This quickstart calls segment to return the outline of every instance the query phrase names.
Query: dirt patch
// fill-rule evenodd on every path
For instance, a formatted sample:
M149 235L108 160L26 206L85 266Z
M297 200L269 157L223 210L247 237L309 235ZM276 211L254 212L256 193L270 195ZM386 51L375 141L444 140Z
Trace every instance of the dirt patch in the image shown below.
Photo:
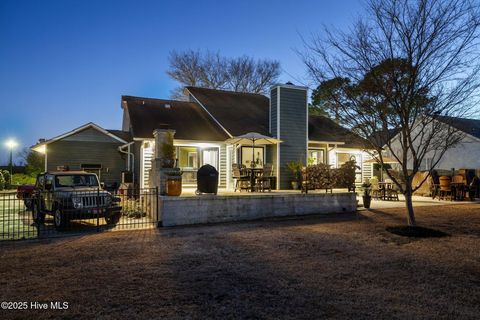
M305 217L294 219L139 231L111 232L61 239L0 244L0 284L2 301L68 301L69 310L0 310L1 319L18 318L107 318L188 318L192 319L259 318L267 319L286 318L349 318L362 319L379 318L476 319L480 310L480 205L457 205L417 208L417 223L447 233L451 237L415 239L398 236L386 231L386 227L399 225L405 218L404 210L399 208L372 212L363 210L360 215L343 214L327 217Z

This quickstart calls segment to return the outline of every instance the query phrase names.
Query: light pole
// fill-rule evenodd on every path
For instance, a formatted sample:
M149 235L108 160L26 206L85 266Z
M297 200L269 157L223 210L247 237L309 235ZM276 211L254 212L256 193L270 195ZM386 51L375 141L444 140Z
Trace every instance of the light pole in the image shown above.
M10 152L10 159L9 163L10 171L10 179L9 184L12 185L13 167L13 150L18 144L14 139L10 139L5 143Z

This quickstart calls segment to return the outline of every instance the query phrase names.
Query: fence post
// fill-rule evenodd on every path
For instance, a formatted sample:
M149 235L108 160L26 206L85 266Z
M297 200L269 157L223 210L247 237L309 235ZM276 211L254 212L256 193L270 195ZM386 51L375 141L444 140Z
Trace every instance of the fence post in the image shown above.
M155 197L156 209L156 213L157 227L161 227L161 224L159 212L159 190L157 185L155 188Z
M97 207L97 224L96 228L98 233L100 231L99 228L99 223L100 207L100 197L99 193L100 194L99 190L101 189L97 188L97 197L96 201Z

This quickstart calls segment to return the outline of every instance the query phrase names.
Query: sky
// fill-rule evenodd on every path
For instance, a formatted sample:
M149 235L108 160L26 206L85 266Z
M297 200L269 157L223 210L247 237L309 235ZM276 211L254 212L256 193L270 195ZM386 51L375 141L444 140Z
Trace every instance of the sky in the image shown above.
M126 1L78 0L44 1L0 0L0 161L0 165L8 162L8 150L5 146L6 139L13 138L20 143L16 151L34 144L41 138L51 138L92 121L106 129L121 129L122 113L120 102L121 94L159 98L169 98L171 92L178 84L167 76L169 51L193 49L217 51L223 55L231 57L246 55L261 59L267 58L280 61L283 71L279 82L291 81L297 84L305 79L305 68L295 50L303 48L301 37L320 32L323 24L343 28L348 27L353 19L361 10L360 0L313 1L226 1Z

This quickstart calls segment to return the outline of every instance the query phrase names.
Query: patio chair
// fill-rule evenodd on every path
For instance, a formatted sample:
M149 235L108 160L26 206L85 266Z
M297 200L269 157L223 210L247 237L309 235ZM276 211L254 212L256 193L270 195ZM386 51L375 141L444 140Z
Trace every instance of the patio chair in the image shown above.
M441 176L439 179L439 200L442 199L446 199L448 195L450 198L450 200L453 200L452 196L451 183L451 178L447 176Z
M466 190L466 180L464 176L460 174L456 175L454 175L451 182L453 183L452 188L452 193L455 200L463 200L465 196Z
M263 170L261 176L256 177L256 181L255 186L258 192L259 191L263 192L266 190L272 191L273 168L273 165L269 163L266 163L263 168Z
M241 171L241 166L237 164L232 164L233 178L235 181L235 187L234 192L238 190L247 190L247 192L250 188L250 178L242 169Z
M392 185L390 188L386 189L386 196L387 200L392 200L399 201L399 191L397 187L398 186Z
M435 170L434 169L431 173L430 182L430 190L432 198L433 199L435 199L436 196L439 196L440 184L439 179L439 175L437 171Z

